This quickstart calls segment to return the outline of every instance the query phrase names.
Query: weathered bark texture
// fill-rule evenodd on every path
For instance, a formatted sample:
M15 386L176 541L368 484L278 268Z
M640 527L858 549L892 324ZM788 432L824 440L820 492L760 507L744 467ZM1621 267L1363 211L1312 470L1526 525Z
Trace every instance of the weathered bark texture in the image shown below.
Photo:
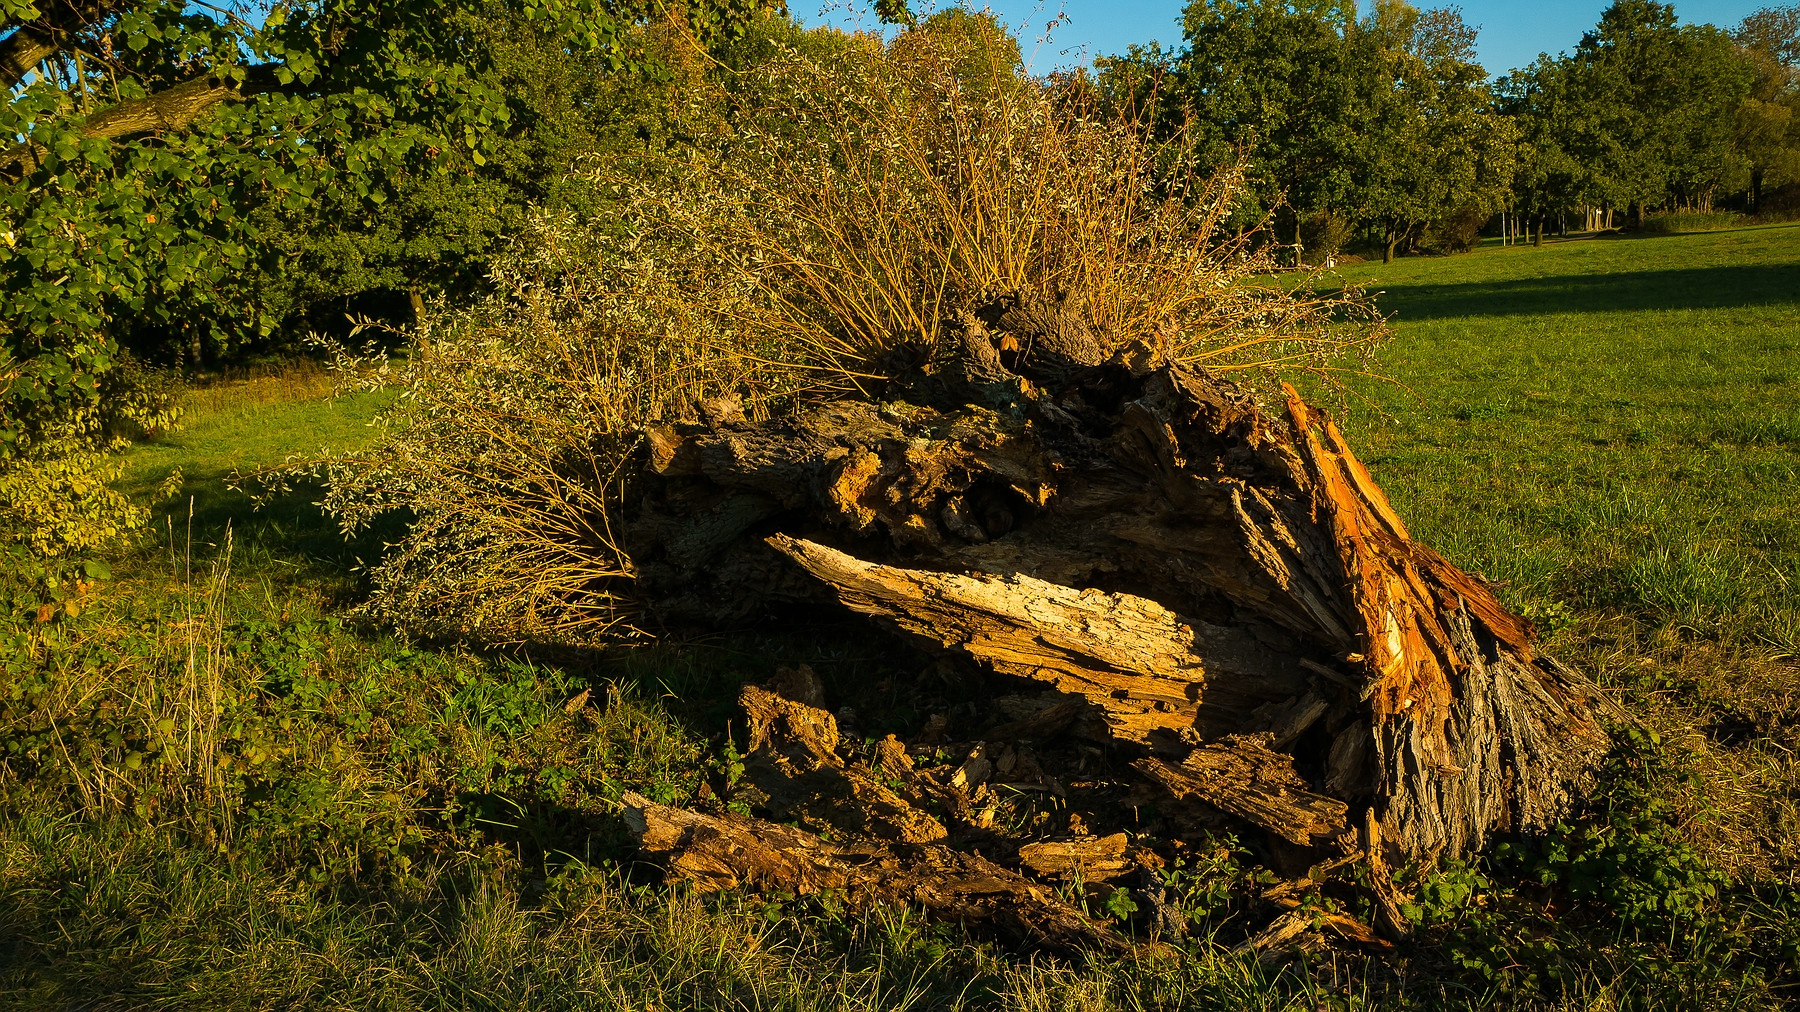
M1153 757L1138 760L1134 766L1165 786L1173 796L1197 798L1303 847L1331 841L1345 831L1348 805L1343 801L1312 792L1294 768L1293 757L1271 750L1273 735L1229 736L1216 743L1195 747L1178 767Z
M58 47L50 32L39 25L28 23L18 27L13 33L0 42L0 78L9 86L16 85L42 61L56 52Z
M1225 734L1242 726L1257 706L1286 699L1306 689L1307 681L1295 658L1279 652L1244 631L1199 622L1187 623L1150 599L1089 589L1080 591L1022 574L966 576L876 565L812 542L775 534L769 543L833 589L852 611L888 619L903 630L959 650L997 672L1043 681L1070 695L1085 698L1103 713L1114 735L1122 740L1180 748L1184 728Z
M942 845L914 844L832 843L812 832L733 814L713 816L657 804L630 792L625 797L625 819L646 852L667 856L671 878L691 881L704 892L743 887L802 895L836 891L856 906L916 905L935 917L964 924L993 926L1016 938L1054 948L1117 951L1128 948L1124 938L1057 897L1055 891L980 856Z
M1196 803L1296 848L1372 849L1369 860L1394 862L1469 854L1497 831L1542 829L1564 812L1609 744L1597 720L1611 705L1580 674L1536 652L1531 630L1481 583L1414 539L1333 423L1288 389L1285 419L1271 418L1237 387L1135 346L1105 362L1061 310L1020 301L959 318L960 367L916 380L885 403L833 403L757 424L722 412L648 433L649 467L626 532L644 592L664 621L718 624L835 600L934 651L1055 691L1044 706L984 733L990 752L1023 735L1082 729L1112 744L1146 789L1172 806ZM872 786L845 787L870 798L868 836L919 842L959 833L941 822L897 824Z

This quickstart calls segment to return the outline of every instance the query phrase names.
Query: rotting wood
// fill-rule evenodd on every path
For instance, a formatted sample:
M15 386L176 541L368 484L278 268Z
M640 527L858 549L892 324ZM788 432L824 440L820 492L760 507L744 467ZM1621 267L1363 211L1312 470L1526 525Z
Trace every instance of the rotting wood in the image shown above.
M1255 954L1268 959L1286 948L1307 947L1302 943L1326 930L1359 947L1385 952L1394 949L1392 943L1382 938L1361 921L1342 913L1292 909L1276 917L1265 929L1233 948L1234 954L1242 955Z
M1312 930L1314 926L1314 916L1309 912L1298 910L1289 910L1276 918L1260 932L1236 946L1233 951L1236 955L1267 954L1278 950Z
M1102 882L1123 875L1132 869L1133 863L1126 856L1128 842L1126 834L1121 832L1102 837L1091 837L1028 844L1019 848L1018 857L1021 864L1039 874L1060 877L1077 877L1086 882Z
M1187 729L1218 734L1241 726L1255 705L1285 697L1306 685L1294 660L1239 630L1184 620L1153 601L1129 595L1077 590L1027 576L990 577L928 572L863 562L827 546L778 534L769 543L832 588L850 610L887 619L903 630L963 652L996 671L1045 682L1069 695L1083 697L1103 713L1116 738L1148 744L1160 737L1173 745Z
M1402 899L1384 855L1385 850L1381 838L1382 828L1373 811L1368 811L1360 833L1360 851L1367 862L1370 893L1374 900L1376 914L1375 923L1392 938L1403 938L1411 933L1411 925L1402 914Z
M804 895L833 891L861 910L884 905L917 905L933 917L958 923L991 926L1019 939L1053 948L1118 952L1130 947L1119 933L1086 917L1047 888L978 855L940 845L834 843L808 831L733 814L713 816L657 803L630 791L624 797L624 816L641 849L666 859L672 879L689 881L704 892L742 887Z
M1240 732L1274 731L1281 749L1313 748L1329 761L1312 790L1377 810L1396 858L1467 854L1497 831L1543 828L1569 803L1608 743L1597 719L1609 705L1580 675L1537 654L1528 624L1507 611L1486 587L1416 542L1332 422L1292 395L1285 420L1269 416L1233 386L1137 349L1074 372L1005 408L943 395L928 403L833 403L760 424L726 420L656 430L643 509L627 526L644 591L672 619L738 620L783 602L817 603L820 590L911 635L1000 672L1046 682L1104 714L1111 738L1167 750ZM1008 314L997 311L963 337L998 341ZM988 371L1017 367L1018 354L996 345ZM1296 707L1260 724L1248 714L1290 699ZM1013 346L1040 348L1014 333Z
M746 778L766 787L761 807L876 855L963 853L977 841L1032 874L1060 878L1078 848L1112 847L1113 832L1074 840L1010 839L994 824L995 789L1068 799L1068 782L1041 769L1058 750L1087 749L1122 772L1114 802L1164 807L1176 828L1259 827L1278 866L1337 867L1321 853L1354 852L1373 878L1377 929L1394 938L1406 932L1390 867L1472 853L1495 833L1551 826L1585 787L1608 742L1600 721L1618 712L1581 674L1538 652L1529 623L1505 609L1489 587L1416 541L1334 423L1288 388L1284 415L1266 412L1238 387L1137 344L1102 362L1092 335L1064 303L1019 297L954 315L948 330L963 359L951 368L895 384L880 403L833 402L754 424L725 405L646 434L646 472L622 529L653 618L713 626L837 602L927 647L940 665L970 663L1017 681L995 695L1046 688L958 736L940 713L909 743L889 736L863 755L840 742L814 682L742 698L752 727ZM1285 916L1259 945L1282 945L1317 927L1361 946L1379 944L1366 924L1314 914L1303 928ZM1180 923L1145 870L1157 924ZM1108 858L1093 870L1121 877Z
M1271 736L1229 736L1220 742L1194 748L1178 766L1152 756L1138 760L1133 766L1161 783L1176 797L1195 797L1300 846L1314 846L1338 837L1345 831L1348 805L1341 800L1314 793L1295 771L1293 757L1271 750Z
M949 832L942 822L925 811L916 788L908 798L900 792L912 785L910 762L902 749L886 769L874 769L862 763L846 763L838 756L839 734L835 717L826 711L749 684L738 697L748 721L749 749L744 761L744 774L762 793L758 803L779 817L816 829L845 831L907 843L926 843L944 839Z

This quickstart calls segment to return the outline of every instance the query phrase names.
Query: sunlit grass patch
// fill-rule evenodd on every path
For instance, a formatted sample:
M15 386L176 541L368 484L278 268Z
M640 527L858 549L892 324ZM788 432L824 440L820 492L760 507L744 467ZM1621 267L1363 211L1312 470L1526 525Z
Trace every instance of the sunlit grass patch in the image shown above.
M1790 492L1799 478L1800 376L1784 366L1800 354L1800 227L1790 225L1690 236L1572 242L1357 269L1382 295L1381 307L1394 315L1397 338L1384 357L1384 370L1404 388L1367 384L1362 391L1389 415L1364 411L1350 423L1381 479L1426 538L1451 549L1452 557L1502 580L1517 603L1561 601L1593 608L1620 607L1653 624L1678 621L1725 639L1790 649L1800 617L1800 524Z

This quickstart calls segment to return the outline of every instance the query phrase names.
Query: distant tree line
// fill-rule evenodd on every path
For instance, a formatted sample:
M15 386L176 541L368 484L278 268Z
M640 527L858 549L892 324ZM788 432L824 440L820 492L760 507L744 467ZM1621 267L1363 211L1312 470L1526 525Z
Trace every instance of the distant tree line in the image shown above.
M1096 82L1134 115L1151 114L1170 137L1178 134L1202 163L1223 166L1245 158L1257 183L1248 216L1274 216L1276 234L1313 253L1329 253L1359 233L1375 240L1387 259L1407 250L1453 251L1470 246L1486 223L1502 215L1509 231L1636 224L1651 210L1712 211L1720 206L1761 213L1800 209L1800 4L1760 9L1730 33L1710 25L1679 25L1674 6L1643 0L1615 1L1573 50L1492 80L1475 59L1476 31L1455 7L1423 11L1402 0L1380 0L1360 19L1351 0L1192 0L1185 10L1182 48L1136 47L1123 56L1097 61Z

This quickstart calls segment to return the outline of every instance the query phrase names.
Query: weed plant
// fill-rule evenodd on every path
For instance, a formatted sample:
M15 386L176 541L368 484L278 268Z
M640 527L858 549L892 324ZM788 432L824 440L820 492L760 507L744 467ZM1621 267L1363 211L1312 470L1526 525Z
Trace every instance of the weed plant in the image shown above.
M803 375L803 389L880 395L884 384L916 370L930 373L955 352L942 333L953 313L997 296L1022 292L1065 297L1079 305L1107 350L1160 338L1174 357L1224 373L1303 364L1324 370L1373 345L1371 315L1352 289L1324 296L1271 277L1283 252L1261 231L1225 228L1242 191L1241 169L1204 177L1187 164L1183 139L1153 144L1140 121L1109 105L1079 79L1046 84L1024 76L1016 43L993 19L952 9L899 36L880 52L854 49L829 62L777 45L743 74L734 100L755 102L740 113L742 143L706 157L680 188L643 188L646 220L701 258L703 303L731 331L759 336L777 350L771 366Z
M1697 211L1673 211L1666 213L1645 216L1642 223L1642 233L1650 235L1665 235L1739 227L1746 223L1746 216L1736 212L1726 211L1703 212Z
M133 439L175 425L181 414L178 386L170 373L127 359L113 365L94 394L94 403L76 410L61 410L53 419L25 418L26 426L0 445L0 565L14 559L18 565L55 566L57 560L121 546L143 531L151 516L148 508L112 487L124 469L117 455ZM0 348L0 384L19 374L5 348Z

